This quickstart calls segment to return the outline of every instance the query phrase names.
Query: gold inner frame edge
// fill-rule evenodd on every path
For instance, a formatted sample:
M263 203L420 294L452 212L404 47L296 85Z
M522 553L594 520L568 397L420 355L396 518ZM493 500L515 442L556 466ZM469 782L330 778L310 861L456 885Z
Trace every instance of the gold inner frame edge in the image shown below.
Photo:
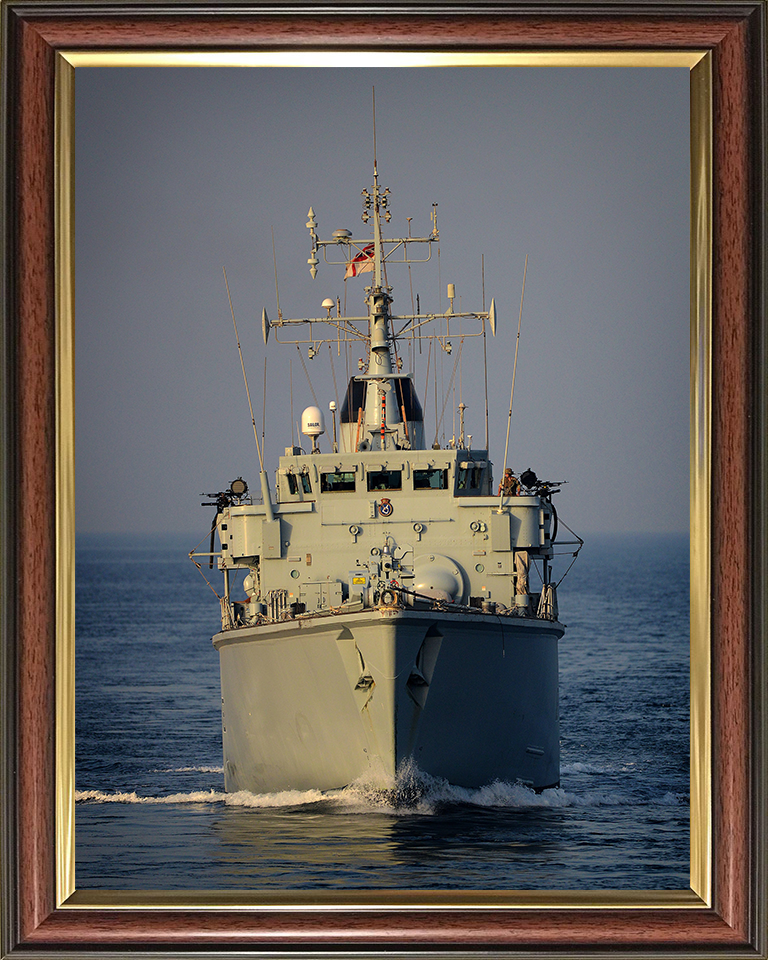
M709 507L711 500L712 111L711 56L707 51L580 51L502 52L274 51L204 52L172 51L57 52L55 101L56 193L54 200L56 244L56 564L56 904L67 909L324 910L563 909L670 909L710 907L712 896L712 781L710 624L711 538ZM74 574L75 538L74 497L74 122L76 69L90 67L331 67L343 69L357 66L390 68L455 66L496 67L686 68L691 72L690 123L691 157L691 346L690 481L691 559L691 785L690 890L665 891L391 891L182 892L75 890L74 742L75 699Z

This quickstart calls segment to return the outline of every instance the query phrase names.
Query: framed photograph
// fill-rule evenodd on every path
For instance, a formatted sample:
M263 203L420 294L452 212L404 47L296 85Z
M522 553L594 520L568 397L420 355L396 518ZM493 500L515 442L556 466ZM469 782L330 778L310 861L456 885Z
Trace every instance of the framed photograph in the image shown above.
M620 952L766 955L765 891L765 542L764 63L765 5L621 4L547 10L514 3L484 11L412 5L392 11L125 6L10 3L3 7L6 153L4 582L3 955L145 951L157 955L456 952L471 954ZM425 451L490 450L497 476L510 463L530 491L575 478L556 505L574 538L556 582L591 531L598 551L571 596L577 650L561 654L560 780L457 787L411 772L405 795L371 792L364 783L332 801L355 813L355 830L311 788L289 794L267 780L270 814L238 778L233 747L221 758L216 652L196 653L175 672L164 668L243 613L243 600L219 606L209 502L198 497L240 502L235 475L257 487L256 456L269 474L283 450L301 460L301 410L330 407L334 427L311 444L332 449L341 392L366 368L345 334L295 333L284 317L349 316L367 281L354 276L364 261L330 255L316 237L353 225L360 188L378 193L380 174L396 236L424 237L437 262L429 279L418 263L388 272L403 329L402 366L422 394ZM598 608L628 635L620 655L601 645ZM200 597L167 563L193 550ZM475 857L469 835L516 852L511 858ZM636 699L604 731L609 701L631 689ZM446 322L434 337L414 335L421 316ZM562 477L543 449L542 432L565 458ZM310 554L302 551L295 578L313 584ZM170 577L131 599L135 584L154 582L158 563ZM665 738L665 751L638 752L643 738ZM637 562L624 585L615 571L628 557ZM602 752L610 742L625 743L621 761ZM318 280L301 278L307 250ZM631 666L651 650L641 682Z

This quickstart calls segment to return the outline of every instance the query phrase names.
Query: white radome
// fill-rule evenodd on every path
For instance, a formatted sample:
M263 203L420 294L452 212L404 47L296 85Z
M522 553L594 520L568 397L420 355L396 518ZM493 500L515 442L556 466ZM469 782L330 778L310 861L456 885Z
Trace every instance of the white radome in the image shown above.
M301 419L301 430L304 435L312 437L316 437L322 435L325 431L324 420L322 412L317 406L311 406L304 409Z

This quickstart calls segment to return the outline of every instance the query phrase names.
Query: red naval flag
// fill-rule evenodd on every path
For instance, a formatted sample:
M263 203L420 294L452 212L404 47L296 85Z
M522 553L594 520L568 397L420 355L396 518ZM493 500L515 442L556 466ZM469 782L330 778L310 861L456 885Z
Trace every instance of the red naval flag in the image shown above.
M374 252L374 244L372 243L365 246L362 252L356 255L351 261L347 263L344 278L354 277L361 273L372 272L374 268L373 254Z

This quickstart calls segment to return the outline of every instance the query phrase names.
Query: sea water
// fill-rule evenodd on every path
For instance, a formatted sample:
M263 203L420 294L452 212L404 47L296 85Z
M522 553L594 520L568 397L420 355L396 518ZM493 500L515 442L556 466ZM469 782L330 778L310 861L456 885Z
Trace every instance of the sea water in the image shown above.
M187 556L196 538L78 537L76 611L76 884L78 889L384 890L667 889L689 887L689 619L688 540L683 536L590 537L559 591L560 619L568 626L560 647L561 786L538 794L519 784L498 782L467 790L407 767L391 792L361 781L335 792L292 791L261 796L223 791L218 655L210 643L220 624L216 594Z

